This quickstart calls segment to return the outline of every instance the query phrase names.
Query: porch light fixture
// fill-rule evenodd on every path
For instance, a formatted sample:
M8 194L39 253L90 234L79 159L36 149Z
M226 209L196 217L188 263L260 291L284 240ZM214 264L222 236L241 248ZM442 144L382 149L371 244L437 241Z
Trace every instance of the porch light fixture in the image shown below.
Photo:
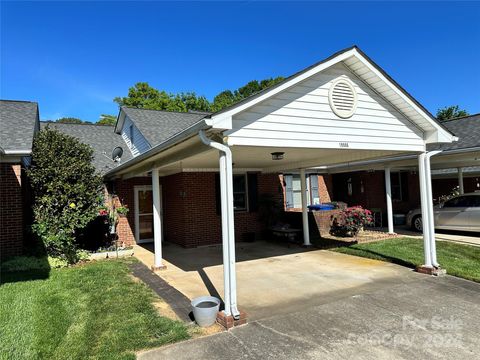
M284 152L273 152L272 154L271 152L272 160L283 160L284 156Z

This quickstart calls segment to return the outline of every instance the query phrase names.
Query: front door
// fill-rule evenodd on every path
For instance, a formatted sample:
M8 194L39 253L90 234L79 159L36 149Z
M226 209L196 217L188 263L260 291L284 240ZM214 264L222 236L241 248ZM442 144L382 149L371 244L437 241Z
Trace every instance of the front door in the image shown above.
M139 243L153 242L153 205L152 186L137 186L134 188L135 202L135 234L136 242Z

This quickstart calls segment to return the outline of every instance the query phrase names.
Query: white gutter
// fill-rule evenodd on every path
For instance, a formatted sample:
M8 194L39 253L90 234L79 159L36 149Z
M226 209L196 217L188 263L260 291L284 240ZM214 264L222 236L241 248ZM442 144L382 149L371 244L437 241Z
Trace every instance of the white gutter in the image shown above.
M0 153L7 155L15 155L22 156L31 155L32 151L30 150L20 150L14 149L16 150L4 150Z
M441 265L437 262L436 249L435 235L434 218L433 205L432 184L431 179L430 158L433 156L438 154L442 152L442 150L434 150L426 153L425 158L425 171L426 189L426 193L428 205L427 210L429 220L428 221L429 230L428 233L430 245L431 259L433 266L438 268Z
M223 144L213 141L206 137L204 130L200 130L198 134L201 140L204 144L213 148L219 150L220 187L221 193L222 239L224 274L224 299L225 307L224 311L227 316L232 315L234 319L238 319L240 316L237 306L236 281L235 244L233 196L233 187L232 154L230 148Z

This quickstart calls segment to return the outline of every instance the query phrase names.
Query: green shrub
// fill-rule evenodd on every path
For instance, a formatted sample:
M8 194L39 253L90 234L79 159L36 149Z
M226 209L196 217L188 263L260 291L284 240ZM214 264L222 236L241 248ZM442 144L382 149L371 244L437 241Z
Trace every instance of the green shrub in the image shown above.
M61 133L47 127L36 135L34 142L32 157L32 165L28 172L34 195L34 222L32 230L42 241L49 255L61 258L71 263L75 263L79 258L76 236L85 226L97 216L99 207L102 202L102 179L96 172L92 164L93 152L90 146L82 143L75 138Z

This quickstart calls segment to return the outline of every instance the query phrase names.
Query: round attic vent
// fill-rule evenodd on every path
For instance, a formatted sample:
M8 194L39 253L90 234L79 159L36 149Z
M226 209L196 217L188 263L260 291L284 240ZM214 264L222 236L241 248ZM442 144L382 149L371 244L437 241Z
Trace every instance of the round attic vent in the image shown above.
M329 91L329 103L331 108L336 115L342 118L347 118L351 117L354 113L356 109L357 103L357 95L352 83L345 79L339 79L332 84Z

